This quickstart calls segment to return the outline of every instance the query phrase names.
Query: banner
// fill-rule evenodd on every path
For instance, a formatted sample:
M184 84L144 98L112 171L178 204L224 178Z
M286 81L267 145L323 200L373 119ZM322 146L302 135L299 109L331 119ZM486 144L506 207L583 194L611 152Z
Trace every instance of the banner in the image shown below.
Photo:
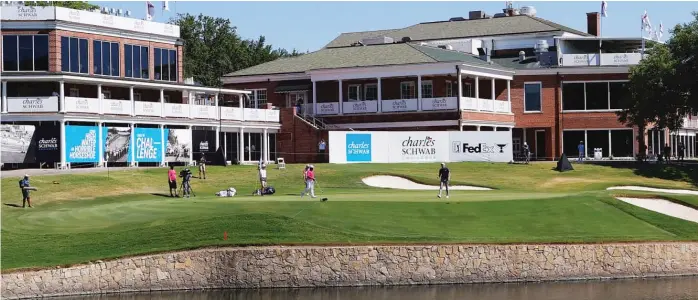
M163 145L160 128L141 128L137 127L134 134L135 140L135 162L161 162Z
M66 148L65 151L66 161L73 163L97 163L99 160L97 152L98 150L97 140L98 134L98 126L66 125L65 130L66 141L65 144Z
M8 111L9 113L16 112L24 113L41 112L58 112L58 97L53 96L51 97L8 97L7 101Z
M36 163L41 162L48 163L52 163L60 161L59 141L60 135L60 127L52 122L42 122L40 126L30 125L10 125L6 124L0 125L0 147L2 163Z
M213 157L213 154L217 151L216 138L216 132L211 130L192 130L192 136L194 159L196 161L200 160L201 154L205 154L208 158L206 159L209 160Z
M166 162L188 162L192 150L191 137L191 133L189 129L169 129L169 128L165 130L165 140L167 141L165 159Z
M102 130L103 158L105 162L131 162L131 127L103 127Z
M511 132L472 132L450 131L426 131L398 132L394 131L366 132L355 131L351 132L331 131L329 135L330 163L431 163L469 161L508 162L513 159Z

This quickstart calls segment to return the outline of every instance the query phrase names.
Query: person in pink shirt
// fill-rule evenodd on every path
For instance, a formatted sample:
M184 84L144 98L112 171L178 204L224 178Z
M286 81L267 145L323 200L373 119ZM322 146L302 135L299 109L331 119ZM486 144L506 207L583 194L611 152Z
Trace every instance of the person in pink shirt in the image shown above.
M301 193L301 197L302 197L307 194L309 194L312 198L316 198L316 197L314 193L314 185L315 181L314 168L311 164L305 174L306 180L306 188L302 194Z
M174 171L174 166L170 166L170 168L168 171L168 179L171 197L178 197L176 180L177 176L175 169ZM174 196L173 193L173 189L174 191Z

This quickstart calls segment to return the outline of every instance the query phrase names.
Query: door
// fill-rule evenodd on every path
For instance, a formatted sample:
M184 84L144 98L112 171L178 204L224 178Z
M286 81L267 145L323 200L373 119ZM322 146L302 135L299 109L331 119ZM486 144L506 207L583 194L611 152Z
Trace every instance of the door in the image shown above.
M535 154L537 159L544 159L547 157L545 152L546 146L546 141L545 130L536 130L535 133Z

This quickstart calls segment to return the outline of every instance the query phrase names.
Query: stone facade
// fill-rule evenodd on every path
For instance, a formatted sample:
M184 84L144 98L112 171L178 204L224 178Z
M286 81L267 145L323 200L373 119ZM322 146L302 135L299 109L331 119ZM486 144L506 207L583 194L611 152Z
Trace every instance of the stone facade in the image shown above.
M326 286L399 285L556 280L642 277L683 275L698 275L698 243L631 243L627 244L533 245L463 245L405 246L216 248L121 259L63 268L2 274L2 297L8 299L56 295L162 290L224 288L309 287Z

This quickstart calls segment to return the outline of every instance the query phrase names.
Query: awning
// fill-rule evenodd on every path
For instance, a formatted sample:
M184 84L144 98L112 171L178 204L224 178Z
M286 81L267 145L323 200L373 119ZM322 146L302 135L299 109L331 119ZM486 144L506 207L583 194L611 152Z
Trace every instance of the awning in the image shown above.
M289 82L283 83L277 86L275 90L275 93L279 93L300 92L307 91L311 89L311 87L309 83L301 81L293 81Z

